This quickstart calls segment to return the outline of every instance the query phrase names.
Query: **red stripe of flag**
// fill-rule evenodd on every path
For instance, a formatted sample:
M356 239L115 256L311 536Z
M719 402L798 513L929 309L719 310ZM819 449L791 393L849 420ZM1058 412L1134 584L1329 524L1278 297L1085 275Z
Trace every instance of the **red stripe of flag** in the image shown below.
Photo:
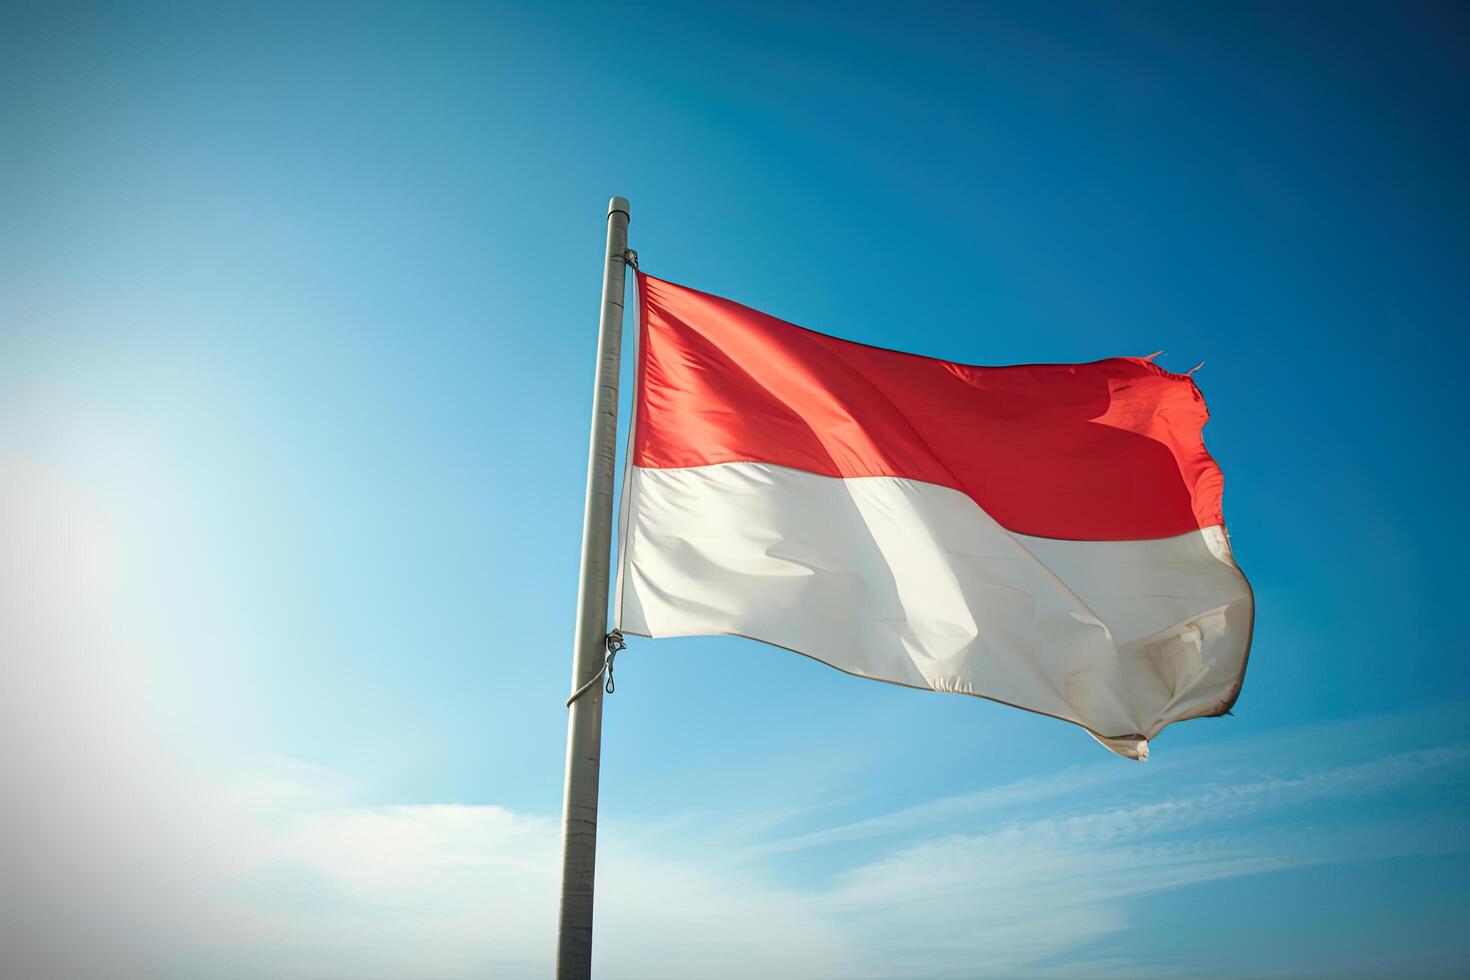
M645 468L680 468L730 462L764 462L833 477L891 476L932 483L964 492L1006 529L1027 535L1078 540L1132 540L1168 537L1221 523L1222 475L1203 445L1201 432L1209 413L1192 379L1164 371L1143 358L1117 358L1076 365L971 366L867 346L801 328L725 299L640 274L643 316L634 463Z

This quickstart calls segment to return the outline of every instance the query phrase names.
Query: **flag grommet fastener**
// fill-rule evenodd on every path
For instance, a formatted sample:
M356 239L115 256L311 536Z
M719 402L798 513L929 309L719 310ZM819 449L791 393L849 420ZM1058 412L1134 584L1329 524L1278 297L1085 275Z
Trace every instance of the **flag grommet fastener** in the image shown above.
M620 630L614 629L605 636L606 655L601 669L569 697L566 702L568 709L579 698L594 686L605 675L606 679L604 690L610 695L615 689L613 674L613 667L616 654L627 648L624 636Z

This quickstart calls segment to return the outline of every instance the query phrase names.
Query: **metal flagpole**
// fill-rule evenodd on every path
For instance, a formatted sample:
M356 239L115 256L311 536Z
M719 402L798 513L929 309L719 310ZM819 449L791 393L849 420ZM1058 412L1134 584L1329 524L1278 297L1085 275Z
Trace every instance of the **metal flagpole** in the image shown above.
M619 379L628 229L630 209L628 200L616 196L609 201L597 368L594 391L572 677L573 698L570 703L563 819L563 863L557 965L558 980L581 980L590 976L603 688L597 681L603 670L607 639L607 619Z

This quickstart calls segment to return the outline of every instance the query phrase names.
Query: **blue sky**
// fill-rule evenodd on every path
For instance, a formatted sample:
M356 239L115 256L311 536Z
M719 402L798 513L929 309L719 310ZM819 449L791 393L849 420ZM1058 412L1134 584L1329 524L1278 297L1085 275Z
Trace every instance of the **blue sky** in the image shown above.
M541 977L552 957L565 712L605 204L614 193L632 200L631 240L649 271L851 339L976 363L1075 361L1165 349L1164 367L1200 370L1234 547L1258 597L1256 645L1236 716L1171 727L1142 766L1111 757L1076 728L987 703L860 681L788 653L735 639L631 641L605 728L597 958L604 977L1438 977L1470 971L1470 785L1461 490L1467 480L1456 383L1469 354L1466 15L1452 4L866 5L8 4L0 15L0 726L5 741L0 944L16 976Z

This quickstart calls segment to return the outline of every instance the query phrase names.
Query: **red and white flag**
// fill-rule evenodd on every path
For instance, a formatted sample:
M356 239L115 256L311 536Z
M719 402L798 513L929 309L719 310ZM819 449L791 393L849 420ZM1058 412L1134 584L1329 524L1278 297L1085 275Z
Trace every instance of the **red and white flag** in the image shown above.
M805 330L725 299L639 274L640 326L633 431L622 508L616 620L621 631L652 637L722 634L746 636L798 652L855 675L916 687L974 695L1075 722L1120 755L1145 759L1149 740L1171 722L1228 712L1240 691L1254 622L1251 590L1232 558L1221 511L1222 477L1200 436L1209 414L1194 382L1141 358L1115 358L1092 363L978 367L876 348Z

